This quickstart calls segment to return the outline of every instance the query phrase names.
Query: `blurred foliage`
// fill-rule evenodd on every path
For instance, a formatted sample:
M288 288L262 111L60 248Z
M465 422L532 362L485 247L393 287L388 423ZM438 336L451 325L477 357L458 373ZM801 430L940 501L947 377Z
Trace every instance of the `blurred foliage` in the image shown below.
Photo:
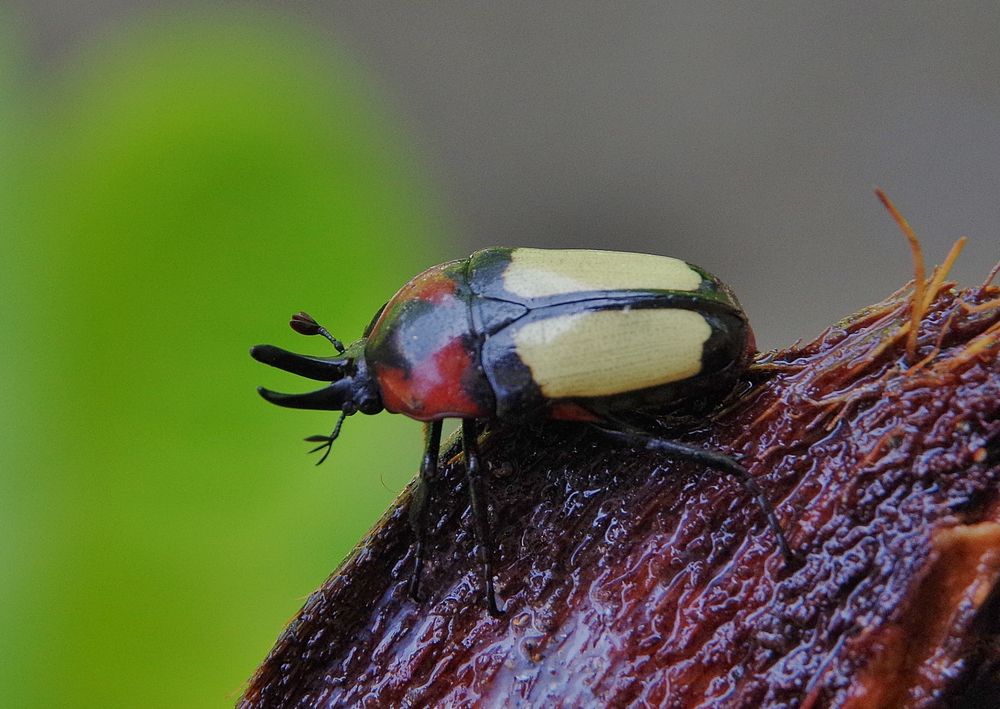
M280 411L257 398L255 384L299 392L310 385L250 360L247 347L261 341L325 355L328 343L295 335L286 325L288 314L305 308L343 339L356 337L378 306L412 274L449 256L431 191L413 172L404 137L372 100L371 82L313 33L273 15L231 11L145 18L103 34L47 77L16 75L16 36L0 36L0 158L0 297L3 407L0 485L3 638L0 642L0 697L4 706L229 706L286 622L361 537L417 468L421 427L401 417L351 418L327 465L315 469L300 438L330 430L334 413Z

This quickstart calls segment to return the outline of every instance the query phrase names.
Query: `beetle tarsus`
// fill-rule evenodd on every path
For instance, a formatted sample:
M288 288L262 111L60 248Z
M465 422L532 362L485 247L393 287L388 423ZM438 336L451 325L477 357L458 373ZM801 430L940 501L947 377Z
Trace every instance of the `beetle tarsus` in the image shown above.
M417 541L415 544L415 554L414 567L408 583L408 595L415 603L421 603L423 599L420 593L420 579L422 574L424 555L424 546L423 542Z
M317 466L322 464L327 458L332 450L332 445L339 435L344 421L347 415L347 411L341 412L341 414L331 434L327 436L321 435L310 436L304 439L306 442L316 442L321 444L307 452L311 454L325 449L325 451L316 464Z
M772 505L760 487L744 466L731 457L719 451L702 449L673 440L660 438L624 425L620 428L611 427L611 421L606 425L594 425L595 428L610 437L648 450L665 452L677 458L698 462L731 475L754 497L758 506L765 515L768 524L776 538L777 544L782 555L786 568L793 570L801 566L803 559L790 548Z

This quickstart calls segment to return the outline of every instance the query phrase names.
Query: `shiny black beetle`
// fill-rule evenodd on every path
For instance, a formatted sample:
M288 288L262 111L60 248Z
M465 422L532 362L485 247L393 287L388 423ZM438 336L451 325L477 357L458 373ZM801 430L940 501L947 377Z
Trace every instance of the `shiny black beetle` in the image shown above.
M331 435L309 437L326 458L346 416L359 412L373 414L384 410L427 422L425 451L410 512L416 547L410 593L417 598L425 550L427 502L437 476L442 419L462 418L463 445L479 559L483 569L487 607L492 614L500 613L495 598L485 480L479 462L475 421L530 416L585 422L621 442L700 463L733 475L754 497L765 514L787 563L794 558L770 504L747 470L724 454L657 437L623 420L631 414L673 410L689 402L717 401L730 392L756 349L746 316L729 288L706 271L678 259L644 254L605 251L493 248L430 268L404 285L377 314L360 339L346 347L304 312L292 317L291 325L299 333L327 337L339 353L331 358L295 354L270 345L258 345L250 351L256 360L330 385L311 393L292 395L258 389L265 399L280 406L342 411Z

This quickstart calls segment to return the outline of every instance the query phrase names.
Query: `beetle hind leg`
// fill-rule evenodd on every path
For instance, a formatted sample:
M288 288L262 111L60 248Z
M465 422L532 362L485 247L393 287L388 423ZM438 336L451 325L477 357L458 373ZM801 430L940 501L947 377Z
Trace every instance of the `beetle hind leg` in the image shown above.
M634 428L622 422L606 420L600 424L591 424L598 430L613 439L638 447L653 451L659 451L679 459L697 462L719 471L727 473L737 480L755 499L758 506L765 515L768 523L775 537L787 568L794 569L800 567L802 560L790 547L772 505L758 484L745 468L733 458L718 451L694 447L674 440L660 438Z

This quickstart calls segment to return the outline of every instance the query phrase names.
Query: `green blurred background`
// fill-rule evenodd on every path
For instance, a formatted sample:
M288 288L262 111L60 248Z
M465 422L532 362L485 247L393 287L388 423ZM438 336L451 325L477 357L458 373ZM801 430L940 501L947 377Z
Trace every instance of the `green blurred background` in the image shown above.
M255 384L297 392L309 385L251 361L246 350L260 341L323 354L327 343L297 336L286 325L289 314L304 308L348 341L397 287L424 267L490 245L618 248L681 256L715 271L737 289L764 349L812 336L827 324L891 292L910 277L910 255L870 190L884 186L920 234L933 264L959 234L972 237L954 274L978 284L998 256L1000 160L1000 7L995 3L798 3L527 2L341 3L324 0L188 3L172 0L0 1L0 566L0 707L216 707L230 705L288 620L381 514L417 469L421 426L399 417L351 418L328 463L315 469L300 438L329 431L336 416L271 408L255 395Z
M232 13L154 18L100 38L42 85L18 85L6 70L3 76L2 291L3 464L0 494L3 629L0 635L0 687L3 707L223 706L231 704L288 619L345 555L411 476L420 457L420 426L396 417L349 421L329 463L316 469L305 455L304 435L330 431L335 414L280 411L257 398L255 384L295 391L304 383L250 360L248 346L262 341L325 354L329 344L295 335L286 325L289 314L305 308L347 340L357 337L378 306L411 274L452 255L431 192L417 175L401 130L375 99L363 72L305 26L271 15ZM2 68L9 69L19 47L7 24Z

